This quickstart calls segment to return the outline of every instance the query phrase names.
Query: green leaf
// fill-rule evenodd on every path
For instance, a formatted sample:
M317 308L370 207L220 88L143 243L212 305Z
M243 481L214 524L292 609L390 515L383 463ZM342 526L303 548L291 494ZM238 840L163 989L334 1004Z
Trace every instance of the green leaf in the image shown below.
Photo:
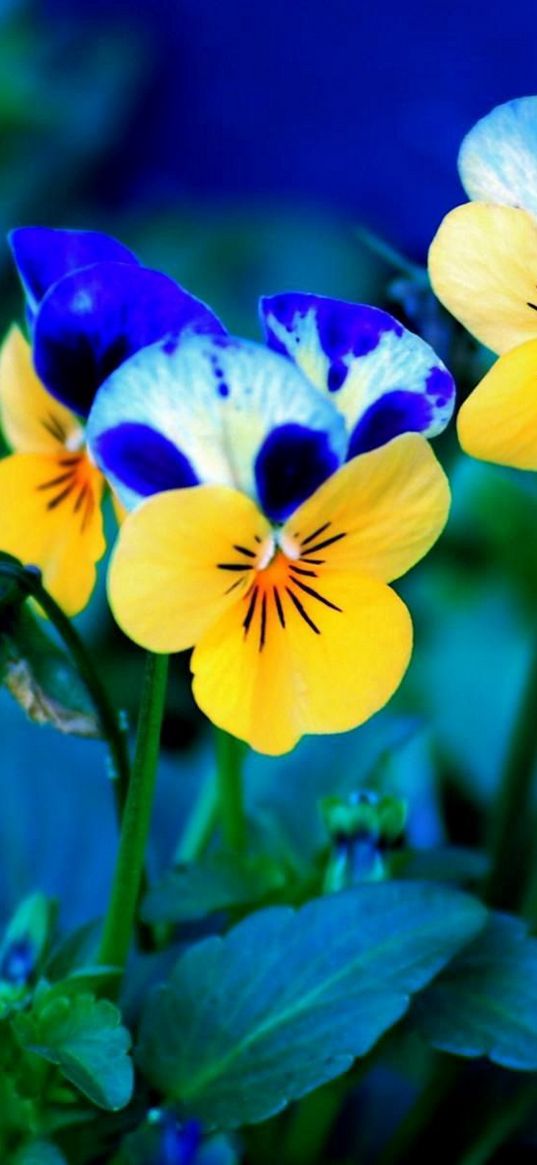
M259 902L273 889L282 885L284 879L282 873L262 858L241 860L240 856L229 854L208 855L205 860L187 865L172 871L147 893L142 905L141 916L144 921L151 924L168 923L179 923L201 919L218 911Z
M519 920L503 915L493 915L484 930L415 1003L408 1020L438 1049L467 1057L486 1056L504 1068L537 1071L537 939L528 937L525 927Z
M410 994L422 988L484 923L486 913L478 902L453 890L431 884L395 882L361 886L308 904L296 912L288 908L269 908L249 916L224 938L211 937L189 950L178 962L168 984L151 995L142 1020L140 1059L150 1081L208 1125L229 1128L262 1120L280 1111L286 1104L347 1070L355 1057L365 1055L384 1032L406 1012Z
M62 1153L52 1143L40 1140L26 1146L19 1150L14 1159L13 1165L67 1165L66 1160Z
M98 739L102 734L90 698L69 656L54 642L36 617L26 608L21 608L0 621L0 679L31 720L40 724L49 724L63 733Z
M59 1067L64 1077L99 1107L115 1111L125 1106L130 1100L133 1084L133 1067L129 1056L130 1038L128 1031L121 1024L120 1011L109 1000L97 1000L90 994L58 995L58 988L41 995L31 1013L16 1016L15 1031L23 1047Z

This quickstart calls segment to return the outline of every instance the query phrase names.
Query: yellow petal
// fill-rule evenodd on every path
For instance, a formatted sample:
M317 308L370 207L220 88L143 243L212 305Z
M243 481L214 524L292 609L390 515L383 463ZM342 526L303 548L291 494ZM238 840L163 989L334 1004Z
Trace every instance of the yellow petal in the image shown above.
M512 350L499 358L461 408L457 423L459 438L463 449L473 457L500 464L528 470L537 470L537 340L532 340Z
M37 565L42 572L45 586L69 616L78 613L89 600L95 581L95 564L105 551L100 507L103 479L84 454L70 456L63 451L60 457L29 453L16 453L0 461L0 549L19 558L27 565Z
M253 598L246 595L203 636L192 655L193 689L197 703L216 724L244 740L260 752L276 755L289 751L304 733L331 733L349 730L367 719L388 701L404 675L411 654L412 630L409 613L397 595L384 584L343 571L334 571L315 582L317 597L282 581L276 596L270 579L275 577L270 568L266 575L260 574L258 599L246 632L244 620Z
M17 451L50 454L58 453L63 447L77 448L82 434L81 426L71 412L54 399L43 387L33 368L30 346L17 326L12 326L0 350L0 414L3 431L9 444Z
M446 522L450 503L450 493L447 480L427 441L420 434L403 434L381 448L354 458L329 478L287 522L282 539L282 548L304 563L322 566L323 570L356 570L361 574L389 581L402 575L426 553L437 539Z
M270 527L249 498L226 486L199 486L155 495L141 504L123 523L113 555L108 581L109 599L115 618L127 635L143 646L156 652L179 651L192 646L221 613L236 601L239 593L247 589L257 552L270 537ZM236 544L249 552L236 551Z
M494 351L501 353L537 336L537 222L523 209L475 202L458 207L447 215L436 234L429 252L429 271L433 288L437 296L453 315L479 340Z

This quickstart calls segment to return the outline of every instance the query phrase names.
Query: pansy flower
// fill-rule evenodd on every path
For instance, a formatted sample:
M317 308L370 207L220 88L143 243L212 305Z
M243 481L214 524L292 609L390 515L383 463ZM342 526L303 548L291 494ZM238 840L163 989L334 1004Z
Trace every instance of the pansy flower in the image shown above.
M132 639L156 653L192 648L193 692L199 706L215 723L267 754L289 751L303 734L345 731L366 720L389 699L402 678L411 654L412 628L408 610L388 584L415 564L436 540L447 518L449 487L423 433L443 426L453 406L453 382L430 348L381 311L308 296L289 295L263 302L270 348L224 336L190 336L149 346L122 365L101 387L89 416L88 437L93 456L131 513L123 524L109 574L109 598L117 621Z
M96 232L61 231L44 228L25 228L13 232L10 242L26 295L31 347L17 328L12 328L0 352L0 410L3 432L14 453L0 461L0 549L42 569L45 585L68 614L75 614L86 605L95 581L95 565L105 550L101 507L105 481L87 453L84 422L99 385L127 356L168 333L180 334L183 329L224 331L211 312L164 275L141 267L135 257L117 241Z
M430 248L429 267L432 284L437 296L477 339L501 356L461 408L457 422L462 447L475 457L523 469L537 469L537 230L537 96L514 100L495 108L474 126L462 143L459 158L459 172L470 201L447 214Z

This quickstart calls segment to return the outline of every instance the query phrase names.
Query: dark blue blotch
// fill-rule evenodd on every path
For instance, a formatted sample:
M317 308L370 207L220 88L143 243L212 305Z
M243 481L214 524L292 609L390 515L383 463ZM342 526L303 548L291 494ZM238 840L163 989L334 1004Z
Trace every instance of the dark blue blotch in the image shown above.
M341 361L335 361L330 366L327 379L327 385L330 392L337 392L343 385L347 376L348 366Z
M355 357L365 356L375 349L384 333L392 331L399 335L403 332L402 325L387 313L364 305L353 305L343 301L319 299L319 305L317 311L317 321L320 340L323 350L332 360L350 353Z
M221 381L218 386L218 391L220 395L224 398L230 395L230 391L229 387L225 381Z
M95 455L104 472L111 474L126 487L145 497L162 491L193 486L198 483L198 479L187 457L170 441L148 425L135 422L124 422L116 427L103 432L94 443Z
M449 372L445 369L436 366L432 368L427 377L425 387L427 395L434 400L439 407L448 404L453 398L455 394L455 386L453 378Z
M269 348L290 355L289 351L275 335L271 329L269 316L274 316L277 321L289 331L296 320L313 310L316 318L320 345L332 364L338 366L342 358L350 354L355 357L364 356L375 349L384 333L393 332L398 336L403 334L404 329L396 319L387 313L372 307L305 293L285 293L270 297L263 297L260 302L260 312Z
M6 950L0 963L0 979L14 986L23 986L29 981L35 968L35 957L33 943L27 938L21 938L12 942Z
M51 288L44 298L35 318L33 351L36 371L51 394L76 413L87 417L97 390L106 378L130 356L146 346L163 339L169 350L186 329L210 336L223 330L221 324L209 309L166 276L156 271L118 262L102 262L67 275Z
M400 434L407 432L423 432L428 429L432 418L432 405L423 395L403 390L396 390L386 394L371 405L357 423L350 439L347 460L361 453L365 453L381 446Z
M176 335L175 336L171 336L164 341L162 345L162 350L165 354L169 356L173 356L177 350L180 342L180 337Z
M330 446L327 434L295 423L289 423L276 428L268 435L257 456L255 464L255 472L258 494L264 513L273 521L282 522L328 477L339 467L339 459Z

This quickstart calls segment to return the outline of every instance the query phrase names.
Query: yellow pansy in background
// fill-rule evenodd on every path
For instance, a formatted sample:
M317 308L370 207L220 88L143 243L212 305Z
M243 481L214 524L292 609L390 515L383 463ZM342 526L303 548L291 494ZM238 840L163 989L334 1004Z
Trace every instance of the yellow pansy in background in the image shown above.
M458 416L458 431L462 447L474 457L523 469L537 469L537 97L528 97L502 104L475 125L463 142L459 157L460 177L472 201L449 212L436 235L429 251L429 271L434 292L454 316L482 343L502 356L463 405Z
M105 479L88 457L85 447L84 430L77 417L46 392L33 370L30 346L17 327L12 327L0 351L0 415L3 431L14 452L0 461L0 549L41 569L45 586L67 614L74 615L86 605L94 587L97 562L105 551L101 505Z
M221 333L224 329L211 311L162 273L142 267L133 253L115 239L99 232L23 226L10 233L9 242L25 296L31 348L17 329L11 330L0 356L0 415L5 437L15 452L0 463L0 549L42 569L44 585L69 616L78 613L90 599L96 576L95 565L105 551L100 505L106 480L87 451L85 422L100 386L119 365L131 355L163 337L189 329Z
M193 691L198 705L215 723L265 753L277 755L290 750L304 733L336 733L356 727L382 707L398 686L409 662L413 640L410 613L388 583L406 572L426 553L444 527L449 507L448 483L426 440L418 434L406 434L345 464L323 483L282 525L272 526L253 499L226 485L202 485L158 494L146 500L125 519L113 556L109 577L109 599L118 623L135 642L158 653L192 648Z

